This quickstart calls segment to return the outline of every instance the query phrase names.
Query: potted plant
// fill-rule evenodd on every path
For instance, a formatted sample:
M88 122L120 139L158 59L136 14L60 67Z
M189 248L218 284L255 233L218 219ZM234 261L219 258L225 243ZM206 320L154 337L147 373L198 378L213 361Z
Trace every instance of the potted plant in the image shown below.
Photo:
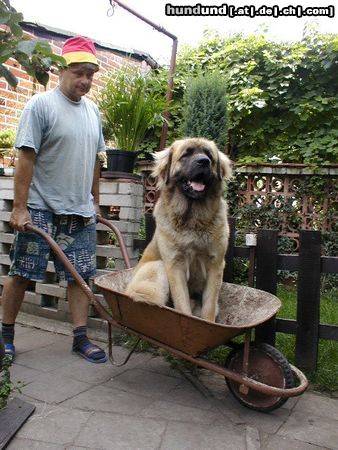
M163 96L151 89L148 79L151 75L143 75L137 68L129 67L124 67L122 70L109 72L104 86L100 91L97 99L98 105L102 114L104 135L107 142L111 142L113 147L107 150L107 172L113 172L132 173L139 146L148 130L165 120L163 114L166 108L166 100Z
M5 175L5 166L6 168L5 159L6 157L10 157L9 166L13 168L15 160L15 155L16 153L14 148L15 140L16 135L14 129L7 129L0 131L0 155L2 159L2 167L0 167L0 175ZM13 173L13 169L12 170Z

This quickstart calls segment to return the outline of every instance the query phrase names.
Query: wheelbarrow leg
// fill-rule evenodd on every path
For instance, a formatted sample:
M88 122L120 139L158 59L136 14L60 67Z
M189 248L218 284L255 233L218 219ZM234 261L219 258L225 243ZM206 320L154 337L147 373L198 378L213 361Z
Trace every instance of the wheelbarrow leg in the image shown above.
M120 367L126 364L129 360L132 354L133 354L142 338L139 338L130 351L124 361L120 362L117 362L114 358L112 351L112 344L113 346L112 339L112 326L110 322L108 320L108 342L109 350L108 348L109 354L109 359L111 363L117 367Z
M244 348L243 359L243 375L246 376L248 375L249 361L250 346L251 340L251 329L250 329L246 331L245 336ZM247 385L241 384L239 388L239 390L243 395L247 395L249 391L249 389Z

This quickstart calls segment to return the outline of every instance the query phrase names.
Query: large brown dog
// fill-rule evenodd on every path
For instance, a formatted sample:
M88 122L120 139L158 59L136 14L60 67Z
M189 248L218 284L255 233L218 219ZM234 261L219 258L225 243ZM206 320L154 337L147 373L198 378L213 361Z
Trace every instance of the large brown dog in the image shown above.
M229 231L227 219L227 206L223 196L223 179L231 177L231 167L229 159L219 151L213 142L202 138L189 138L174 142L172 146L155 154L155 166L152 174L157 180L160 196L154 210L156 221L156 230L152 240L147 247L125 292L134 300L164 306L168 301L170 296L177 311L189 315L193 313L194 300L202 300L201 318L215 322L218 309L217 304L224 266L224 258L227 247Z

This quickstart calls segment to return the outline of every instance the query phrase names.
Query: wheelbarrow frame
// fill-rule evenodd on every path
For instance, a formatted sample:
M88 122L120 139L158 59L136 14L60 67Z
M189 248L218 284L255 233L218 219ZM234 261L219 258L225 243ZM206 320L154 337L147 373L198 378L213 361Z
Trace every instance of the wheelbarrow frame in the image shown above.
M290 388L282 388L268 385L249 377L248 372L252 327L245 329L240 334L245 333L244 348L243 365L241 373L235 372L227 368L206 360L198 356L194 356L184 351L162 342L151 336L144 335L138 331L118 322L109 312L98 297L93 292L68 259L56 242L44 231L30 224L26 224L25 229L27 231L36 233L46 240L51 249L69 272L92 304L101 318L107 321L108 325L108 348L110 360L114 363L114 359L112 353L112 326L137 337L157 347L161 347L176 356L200 367L206 369L223 376L228 379L240 385L240 391L245 394L250 389L268 396L287 398L297 396L303 393L308 388L308 381L303 372L293 365L289 364L294 375L298 380L298 386ZM123 258L127 269L131 268L131 266L126 246L121 233L117 227L108 220L98 216L97 221L105 225L116 235ZM126 363L129 359L136 346L135 346L121 365ZM225 345L232 346L230 342L224 342Z

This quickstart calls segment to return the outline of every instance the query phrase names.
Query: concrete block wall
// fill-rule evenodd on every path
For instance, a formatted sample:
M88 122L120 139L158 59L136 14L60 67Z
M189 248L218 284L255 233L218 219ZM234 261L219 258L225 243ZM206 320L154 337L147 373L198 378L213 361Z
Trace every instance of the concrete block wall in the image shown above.
M143 183L139 181L100 179L100 201L101 211L104 217L110 219L120 230L124 238L132 265L136 265L138 258L138 251L134 249L133 241L138 237L143 209ZM21 311L34 315L67 322L71 322L67 296L66 283L57 281L53 262L49 260L45 280L41 283L31 283L26 293ZM5 279L9 269L10 262L9 251L14 238L14 233L9 224L10 214L13 202L13 177L0 177L0 287L1 291ZM97 275L101 275L113 270L119 270L124 268L124 262L119 248L115 243L111 232L103 224L97 224ZM89 326L98 330L105 329L105 323L99 318L91 306L89 313ZM90 286L97 295L102 299L102 295L96 290L91 279Z

